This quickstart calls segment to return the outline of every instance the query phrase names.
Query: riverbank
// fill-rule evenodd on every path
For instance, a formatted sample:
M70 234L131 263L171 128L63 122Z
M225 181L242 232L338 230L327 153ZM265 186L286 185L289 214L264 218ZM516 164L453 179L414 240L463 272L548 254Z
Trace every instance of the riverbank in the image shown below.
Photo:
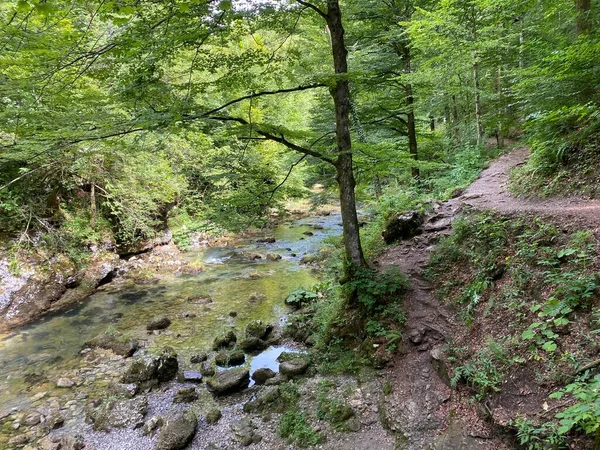
M340 233L339 216L329 214L325 216L309 218L253 236L228 247L209 247L177 254L183 265L174 264L172 255L155 255L157 250L125 260L128 273L138 271L135 280L123 276L103 286L87 300L63 312L52 313L41 320L4 337L0 345L1 371L0 396L2 400L2 444L16 447L24 445L25 441L36 443L48 431L47 422L54 416L62 417L62 427L51 436L76 433L79 426L87 426L83 421L88 407L105 398L108 388L119 380L129 360L106 349L86 349L84 343L97 335L117 333L123 342L136 341L140 352L153 352L168 346L176 349L181 371L200 369L191 359L196 353L210 350L215 334L233 328L243 335L246 325L255 320L263 320L276 325L285 313L283 299L294 289L311 286L316 280L308 268L300 266L301 257L318 250L324 237ZM168 317L170 323L166 330L146 330L147 323L164 315ZM168 270L148 270L160 266L155 257L169 262ZM255 354L245 357L250 369L256 358ZM40 423L33 424L37 419L26 420L31 414L40 415ZM179 270L182 266L198 268L192 271ZM167 389L174 389L179 381L173 381ZM159 247L168 252L169 245Z

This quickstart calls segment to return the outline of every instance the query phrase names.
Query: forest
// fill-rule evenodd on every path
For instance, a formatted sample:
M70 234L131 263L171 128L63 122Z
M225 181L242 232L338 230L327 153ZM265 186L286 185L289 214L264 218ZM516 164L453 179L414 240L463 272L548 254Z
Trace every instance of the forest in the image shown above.
M46 386L34 372L28 385L10 384L27 370L16 360L49 351L24 347L21 327L42 317L61 317L98 295L140 296L164 285L168 295L174 284L200 273L210 274L208 254L196 261L198 248L245 248L230 259L294 262L293 275L242 266L245 280L229 287L232 296L263 298L255 285L243 287L246 279L277 277L263 296L283 299L295 309L282 336L299 342L319 381L278 385L278 399L249 402L248 411L263 415L266 401L280 415L275 437L292 446L359 449L370 439L356 409L343 404L345 387L328 378L350 373L390 404L380 416L379 448L434 449L597 449L600 441L598 256L600 140L600 7L594 0L5 0L0 3L0 318L0 372L8 381L0 387L0 403L27 409L20 400ZM143 331L142 347L172 346L188 360L200 345L193 332L174 321L175 314L202 314L219 295L204 292L186 300L192 310L134 306L147 330L102 321L95 324L123 345ZM79 448L71 433L53 447L41 447L56 431L22 433L30 415L5 412L0 404L0 448ZM414 418L398 398L421 385L408 383L410 366L419 373L424 365L433 369L438 397L450 388L453 398L433 407L427 403ZM250 320L274 321L276 306L247 314L234 301L211 320L211 334L241 326L267 349L267 331L254 335ZM156 443L133 439L131 449L220 448L199 446L195 422L185 413L176 420L194 423L194 432L180 443L165 443L171 422L166 419ZM261 430L261 444L247 423L231 425L236 440L271 449L280 445ZM502 396L512 385L529 397L518 407ZM116 443L83 433L89 449L108 449ZM279 229L300 227L294 244L279 244ZM51 366L74 380L72 356ZM316 391L316 418L301 403L309 390ZM225 367L242 344L234 339L212 350L228 349ZM95 425L112 420L102 406L89 415ZM454 425L454 416L482 427L486 432ZM363 371L384 369L391 378L366 377ZM315 428L312 419L328 422L332 436ZM332 445L351 431L355 436L343 448ZM104 386L85 381L91 399ZM162 279L177 264L177 281ZM445 416L432 428L424 417ZM170 323L150 326L157 314ZM90 348L114 349L112 344L89 344ZM212 404L193 410L203 416ZM299 358L280 363L302 366Z

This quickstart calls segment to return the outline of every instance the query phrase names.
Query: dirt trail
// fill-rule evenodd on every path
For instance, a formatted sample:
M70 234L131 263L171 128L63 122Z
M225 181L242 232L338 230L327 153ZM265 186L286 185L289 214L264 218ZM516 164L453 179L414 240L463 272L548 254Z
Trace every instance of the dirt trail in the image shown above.
M514 167L525 164L528 156L528 148L519 148L508 153L494 161L464 193L459 199L463 203L477 208L488 209L512 213L527 212L534 213L563 221L575 221L594 231L600 230L600 201L574 198L528 199L516 198L509 193L507 188L509 179L510 170Z
M498 450L511 448L495 435L491 426L480 418L475 406L469 400L470 394L451 390L440 350L455 335L462 325L452 312L436 298L429 283L423 278L423 272L434 244L441 236L450 234L452 222L465 205L481 209L491 209L506 213L530 212L566 223L583 224L597 233L600 229L600 201L572 199L522 199L511 196L507 188L511 169L526 162L529 149L520 147L494 161L461 196L437 205L426 219L422 234L392 247L379 258L379 265L396 265L410 277L410 288L405 300L407 313L404 353L394 359L386 374L392 386L392 393L386 397L383 403L384 421L397 437L397 448L409 450L433 449L438 450Z

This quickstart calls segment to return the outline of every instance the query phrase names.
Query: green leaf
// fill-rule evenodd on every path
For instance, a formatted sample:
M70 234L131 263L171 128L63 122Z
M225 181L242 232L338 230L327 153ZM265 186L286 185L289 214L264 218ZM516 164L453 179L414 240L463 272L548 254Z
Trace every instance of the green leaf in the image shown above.
M526 329L522 334L522 338L525 340L529 340L533 339L535 334L533 330L531 329Z
M553 341L546 341L548 342L544 343L542 347L545 351L550 352L554 352L557 348L557 344Z

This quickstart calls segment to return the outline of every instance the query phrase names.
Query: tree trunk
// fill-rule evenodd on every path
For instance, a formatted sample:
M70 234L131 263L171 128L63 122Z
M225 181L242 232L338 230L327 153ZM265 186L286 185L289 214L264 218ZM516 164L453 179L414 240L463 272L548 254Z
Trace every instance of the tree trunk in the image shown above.
M92 229L95 225L97 212L96 207L96 206L95 184L91 182L90 198L90 226Z
M380 181L379 175L375 174L373 176L373 181L376 199L378 200L381 198L382 194L382 190L381 179Z
M337 176L340 192L340 199L343 230L343 237L347 262L351 268L362 267L366 265L360 239L358 219L356 208L355 191L355 180L353 170L353 164L350 129L350 102L349 81L344 77L340 76L330 91L333 98L335 109L336 134L337 150L338 156L336 162ZM327 24L330 31L335 74L346 75L348 71L347 64L347 50L345 45L341 11L338 0L327 0L328 10L326 16ZM352 274L347 272L347 276Z
M453 132L455 140L457 144L460 142L460 136L458 120L458 109L456 96L454 93L452 96L452 118Z
M497 146L499 148L504 148L504 133L502 119L505 112L502 79L502 68L498 66L496 81L496 90L498 98L498 117L496 134Z
M412 92L412 87L410 83L407 83L406 87L408 111L407 116L407 128L409 148L409 153L415 161L418 161L418 146L416 130L416 124L414 110L414 98ZM418 167L414 166L411 171L413 178L417 178L421 175Z
M591 8L591 0L575 0L576 6L576 32L577 36L590 32L592 28L590 18L589 20L589 15Z
M475 114L477 134L477 146L481 145L483 140L484 135L482 119L480 88L479 68L479 64L477 58L477 52L475 49L473 52L473 67L474 89L474 98Z
M412 85L411 83L406 83L405 88L406 96L406 100L408 108L407 117L407 129L409 148L409 153L415 161L418 161L418 145L416 129L416 123L414 109L414 97ZM411 54L409 45L405 45L402 52L402 56L405 62L405 72L410 74L412 70L411 65ZM418 178L420 174L419 168L415 166L411 170L413 178Z

